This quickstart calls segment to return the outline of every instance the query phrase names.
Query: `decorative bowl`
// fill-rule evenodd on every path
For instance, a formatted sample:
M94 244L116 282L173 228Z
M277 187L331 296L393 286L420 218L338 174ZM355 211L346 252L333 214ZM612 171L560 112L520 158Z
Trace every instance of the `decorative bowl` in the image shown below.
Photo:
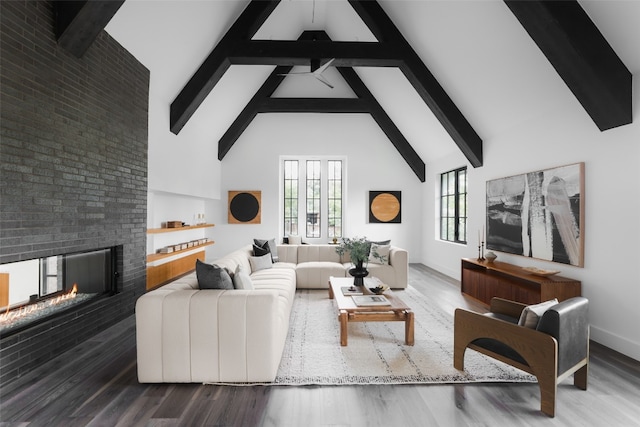
M490 251L488 252L486 252L485 257L487 261L487 262L492 263L497 257L498 256L494 253Z
M523 267L523 271L524 270L532 274L545 277L554 275L560 273L560 271L556 270L549 270L539 269L535 267Z
M372 287L368 289L375 294L380 295L384 293L385 291L389 289L389 286L384 284L381 285L376 287Z

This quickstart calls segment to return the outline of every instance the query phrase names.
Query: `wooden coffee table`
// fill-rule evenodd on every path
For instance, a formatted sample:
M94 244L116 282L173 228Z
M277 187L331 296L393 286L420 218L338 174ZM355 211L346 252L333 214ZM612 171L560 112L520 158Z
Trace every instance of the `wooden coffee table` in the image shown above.
M353 285L353 278L342 277L330 277L329 284L329 298L336 300L339 315L340 327L340 342L342 346L347 346L348 342L348 322L372 322L401 321L405 322L405 339L406 345L414 345L414 314L408 306L390 290L385 291L384 295L390 303L390 305L384 306L360 306L356 305L351 296L344 296L341 287ZM365 286L362 294L366 295L372 294Z

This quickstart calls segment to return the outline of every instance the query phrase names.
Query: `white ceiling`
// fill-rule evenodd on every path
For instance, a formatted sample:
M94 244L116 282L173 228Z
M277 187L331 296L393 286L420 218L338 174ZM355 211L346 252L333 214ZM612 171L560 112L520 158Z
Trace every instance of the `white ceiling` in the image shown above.
M541 110L582 108L504 3L498 0L378 0L382 6L480 136L485 141L519 123L535 119ZM105 30L150 70L150 141L170 141L176 137L169 133L169 105L246 6L248 0L161 0L127 0ZM426 163L447 155L458 148L397 68L356 68L357 72L414 148ZM303 30L318 29L326 31L333 40L375 41L374 37L345 0L283 0L254 38L269 39L297 39ZM181 134L203 137L215 144L272 70L273 66L232 66L186 125ZM599 0L579 2L633 74L640 72L640 1ZM333 91L311 78L287 78L275 96L352 97L352 93L334 68L324 74L337 86Z

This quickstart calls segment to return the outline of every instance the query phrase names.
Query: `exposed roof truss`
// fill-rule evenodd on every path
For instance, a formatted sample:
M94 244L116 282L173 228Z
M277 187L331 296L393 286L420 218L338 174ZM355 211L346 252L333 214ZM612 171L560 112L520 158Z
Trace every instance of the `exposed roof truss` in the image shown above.
M482 166L482 140L380 6L376 1L348 0L352 7L377 38L378 42L340 42L322 38L287 41L255 40L251 39L277 6L280 0L260 1L252 0L171 104L170 119L170 128L173 133L178 133L232 64L253 65L277 65L275 73L284 73L285 67L310 64L311 59L334 60L333 64L358 96L357 100L315 99L292 100L272 99L270 95L280 82L273 73L224 136L219 147L219 159L223 158L228 149L250 122L249 117L267 109L285 108L289 111L318 111L324 105L324 112L354 111L362 109L371 114L420 178L424 182L424 165L415 152L371 94L352 68L356 66L397 67L401 70L474 167ZM420 162L407 160L416 157ZM263 105L258 108L258 97Z
M272 98L271 96L286 77L282 76L291 70L292 66L277 66L222 137L219 142L218 157L221 161L233 145L255 117L260 113L292 113L301 112L330 113L366 113L370 114L417 176L421 182L425 182L425 164L421 159L354 70L350 67L335 67L358 98ZM306 31L301 35L300 40L329 40L328 35L323 31Z

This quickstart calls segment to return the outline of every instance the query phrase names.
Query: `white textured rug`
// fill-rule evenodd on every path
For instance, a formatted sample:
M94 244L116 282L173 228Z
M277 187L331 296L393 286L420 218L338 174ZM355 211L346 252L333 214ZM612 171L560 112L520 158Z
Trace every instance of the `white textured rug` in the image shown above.
M348 328L348 346L340 347L340 335L337 308L333 300L328 299L328 292L321 290L298 290L291 315L289 332L282 359L274 385L338 385L361 384L415 384L489 382L535 382L535 377L468 349L465 355L465 372L460 372L453 367L453 313L446 313L429 303L429 299L411 287L396 293L415 312L415 346L404 345L404 322L377 322L349 323Z

